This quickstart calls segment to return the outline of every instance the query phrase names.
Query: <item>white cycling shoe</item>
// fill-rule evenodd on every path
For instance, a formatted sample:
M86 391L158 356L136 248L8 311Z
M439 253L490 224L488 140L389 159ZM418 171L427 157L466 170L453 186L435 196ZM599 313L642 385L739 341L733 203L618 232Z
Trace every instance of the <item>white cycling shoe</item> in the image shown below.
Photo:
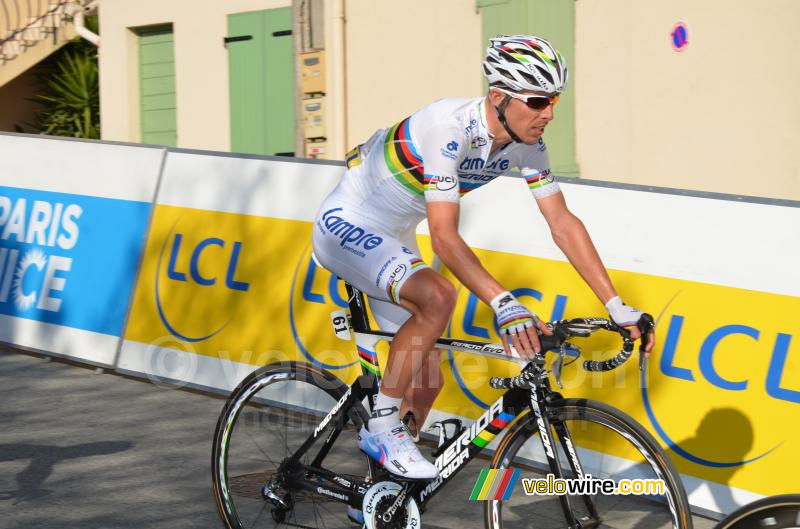
M432 479L438 476L438 469L422 456L403 422L399 422L383 432L372 433L362 427L358 436L359 448L380 464L391 473L397 476L410 479Z

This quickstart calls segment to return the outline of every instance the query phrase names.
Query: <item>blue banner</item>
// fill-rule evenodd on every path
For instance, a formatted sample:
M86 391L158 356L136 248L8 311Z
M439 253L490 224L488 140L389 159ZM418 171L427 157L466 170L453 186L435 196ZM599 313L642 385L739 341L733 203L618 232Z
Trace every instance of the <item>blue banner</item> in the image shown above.
M144 244L151 203L121 200L0 186L0 313L110 335L121 336L126 312L136 277L136 269Z

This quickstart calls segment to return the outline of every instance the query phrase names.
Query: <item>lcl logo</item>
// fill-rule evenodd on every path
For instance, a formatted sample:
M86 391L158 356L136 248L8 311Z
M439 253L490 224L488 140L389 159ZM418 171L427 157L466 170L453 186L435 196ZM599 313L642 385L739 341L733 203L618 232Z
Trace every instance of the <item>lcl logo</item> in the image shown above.
M177 221L165 239L160 251L155 276L155 299L159 317L166 328L173 336L188 342L197 342L206 340L216 335L228 325L230 319L211 332L203 332L199 336L181 332L175 324L170 321L166 313L162 290L161 278L162 264L168 248L170 248L165 277L171 282L182 282L208 288L222 283L229 292L248 292L250 284L237 278L237 271L244 247L241 241L228 242L218 237L209 237L201 240L193 246L184 242L184 233L174 233ZM185 266L188 255L188 267ZM184 263L183 268L178 263ZM201 273L201 259L203 264Z

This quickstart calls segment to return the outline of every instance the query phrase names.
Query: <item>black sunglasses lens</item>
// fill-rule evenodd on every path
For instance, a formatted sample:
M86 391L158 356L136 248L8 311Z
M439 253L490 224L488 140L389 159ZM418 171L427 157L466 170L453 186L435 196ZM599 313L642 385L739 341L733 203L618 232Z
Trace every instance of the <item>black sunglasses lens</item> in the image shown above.
M528 107L534 110L542 110L548 107L551 103L550 98L542 97L531 97L527 99L526 103Z

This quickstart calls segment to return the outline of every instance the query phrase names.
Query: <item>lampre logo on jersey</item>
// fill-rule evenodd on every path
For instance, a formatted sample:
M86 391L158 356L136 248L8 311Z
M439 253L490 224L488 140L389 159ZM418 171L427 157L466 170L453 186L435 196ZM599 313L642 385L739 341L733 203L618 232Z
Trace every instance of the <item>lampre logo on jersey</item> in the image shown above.
M487 139L479 135L478 134L478 120L474 118L470 120L469 125L465 127L465 132L470 142L470 148L475 149L485 146L487 143Z
M340 245L344 248L359 256L364 257L365 253L357 249L359 246L365 250L369 251L380 245L383 241L382 237L368 232L364 229L350 222L339 216L333 214L343 210L343 208L333 208L324 213L321 220L317 222L319 229L324 233L329 233L341 239Z
M479 170L483 169L495 173L499 173L507 170L510 166L510 161L507 159L497 159L487 164L484 159L479 157L475 158L466 157L459 166L459 170Z

